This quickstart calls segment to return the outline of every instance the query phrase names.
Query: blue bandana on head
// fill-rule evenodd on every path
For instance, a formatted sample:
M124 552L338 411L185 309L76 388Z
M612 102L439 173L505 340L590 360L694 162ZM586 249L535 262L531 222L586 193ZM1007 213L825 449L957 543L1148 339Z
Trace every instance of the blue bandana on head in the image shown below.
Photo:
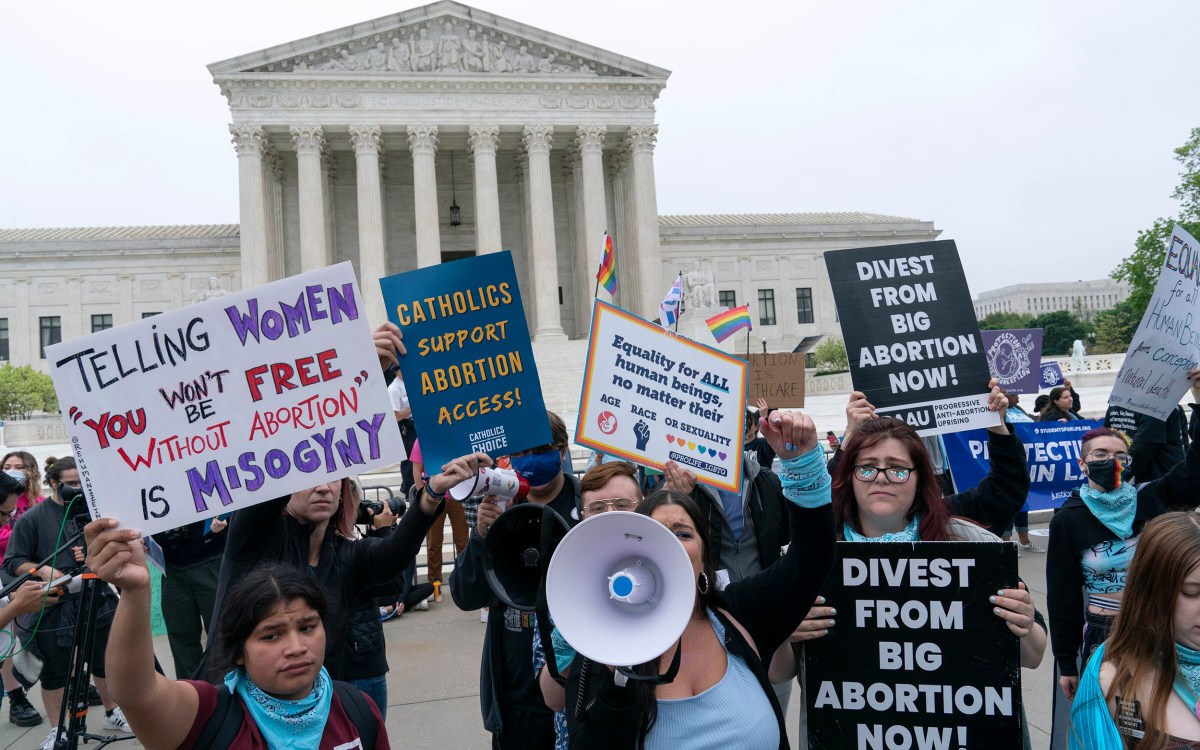
M1133 534L1133 525L1137 504L1136 500L1137 490L1132 484L1123 483L1110 492L1101 492L1086 484L1080 487L1079 493L1085 505L1101 523L1120 539L1128 539Z
M323 666L310 694L296 701L281 700L264 692L249 679L243 667L233 670L225 676L224 683L231 693L239 696L267 744L270 750L318 750L331 707L333 688L331 678Z
M844 524L843 535L846 541L859 542L867 541L880 542L890 542L894 541L907 542L913 542L920 541L919 534L919 516L915 514L905 528L899 532L887 533L879 537L868 537L859 533L852 528L849 523Z

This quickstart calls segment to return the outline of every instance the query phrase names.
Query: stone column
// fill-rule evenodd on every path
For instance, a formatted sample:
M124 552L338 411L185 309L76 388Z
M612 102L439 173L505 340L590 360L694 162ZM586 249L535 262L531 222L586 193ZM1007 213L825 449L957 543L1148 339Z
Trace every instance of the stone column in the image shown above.
M263 284L270 280L267 235L267 220L263 176L263 153L265 138L263 129L256 125L230 124L229 129L238 156L240 235L240 265L243 282L246 288Z
M618 280L617 304L622 308L640 316L640 288L632 227L632 214L630 208L632 192L628 166L629 157L627 149L622 146L611 151L609 161L609 170L613 193L613 210L615 225L612 235L616 260Z
M527 329L533 330L537 315L537 299L533 292L534 284L533 273L534 262L530 244L531 240L529 200L528 155L522 145L515 154L513 167L518 193L520 197L520 207L522 239L521 255L515 258L518 279L527 320Z
M522 142L528 154L529 208L531 236L529 242L536 309L534 341L566 338L562 328L558 299L558 271L554 225L553 201L549 155L553 140L553 125L533 125L525 127Z
M10 324L10 345L9 360L14 366L33 365L38 358L35 353L40 339L40 332L30 303L32 282L27 279L14 279L15 294L13 301L15 305L15 317Z
M413 160L414 179L415 231L417 266L421 268L441 263L440 237L435 166L435 157L438 146L438 126L408 126L408 140Z
M383 145L380 125L352 125L349 129L351 143L356 154L358 231L359 245L359 277L369 319L373 326L386 322L387 316L378 280L386 275L385 237L380 167L380 155Z
M648 315L658 307L666 290L659 287L660 267L659 233L653 155L658 125L630 126L628 137L633 196L632 206L634 215L632 219L638 278L641 284L640 314Z
M300 229L301 271L308 271L328 265L326 243L327 239L325 189L321 155L325 144L322 128L317 124L291 127L290 131L297 155ZM243 288L250 286L243 277Z
M468 130L468 143L474 159L474 191L476 222L476 247L478 255L502 251L502 243L496 161L496 154L499 138L499 128L495 126L471 126Z
M263 157L263 174L265 201L265 215L266 229L265 233L266 249L265 265L267 282L283 278L287 275L285 270L284 257L282 217L282 162L277 152L268 141L264 144Z
M334 190L337 174L337 164L329 145L324 143L321 154L321 166L322 188L324 200L324 224L325 228L324 255L324 265L331 265L336 262L337 256L335 245L335 209Z
M565 184L568 212L568 235L571 239L570 252L573 270L569 296L573 309L576 326L573 337L587 336L587 322L592 305L595 286L595 269L587 270L585 235L583 223L583 198L581 161L577 146L572 142L563 156L562 178Z
M598 270L603 256L602 237L607 228L607 213L605 204L603 150L606 134L606 126L579 126L576 131L576 141L581 155L582 187L582 219L580 223L584 238L584 265L594 290L594 277ZM591 305L589 305L585 316L580 319L580 330L587 332L590 328Z

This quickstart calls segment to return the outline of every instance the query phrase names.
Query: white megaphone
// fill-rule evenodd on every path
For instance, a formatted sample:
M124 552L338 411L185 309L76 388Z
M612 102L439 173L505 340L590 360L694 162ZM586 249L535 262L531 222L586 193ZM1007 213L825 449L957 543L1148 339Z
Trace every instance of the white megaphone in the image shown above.
M551 617L564 639L582 655L601 664L627 667L645 663L665 653L681 636L695 607L696 581L690 558L679 539L661 523L645 515L630 512L610 511L588 518L576 526L558 544L548 570L546 596Z
M527 496L530 487L527 480L512 469L495 469L488 467L481 467L477 475L458 484L451 488L448 493L451 499L460 502L477 495L491 495L496 497L496 502L502 509L506 508L509 501L515 500L519 501Z

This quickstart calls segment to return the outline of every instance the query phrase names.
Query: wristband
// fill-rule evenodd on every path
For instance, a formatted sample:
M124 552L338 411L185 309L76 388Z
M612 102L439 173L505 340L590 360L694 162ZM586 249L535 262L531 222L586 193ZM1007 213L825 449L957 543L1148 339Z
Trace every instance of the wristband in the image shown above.
M436 506L445 500L446 492L438 493L432 490L429 482L429 478L426 474L422 479L424 483L423 492Z

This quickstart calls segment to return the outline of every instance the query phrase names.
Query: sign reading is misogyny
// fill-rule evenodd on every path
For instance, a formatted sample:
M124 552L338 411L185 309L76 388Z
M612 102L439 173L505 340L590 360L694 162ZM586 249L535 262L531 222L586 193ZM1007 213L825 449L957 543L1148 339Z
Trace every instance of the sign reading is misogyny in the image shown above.
M110 516L149 535L404 459L404 454L351 265L342 263L48 347L47 356L92 516Z
M669 459L694 471L700 481L735 493L741 486L744 399L747 362L665 330L609 304L596 301L575 441L592 449L660 470Z
M1021 745L1019 640L993 611L988 597L1017 583L1016 545L984 542L839 542L836 561L822 595L838 612L838 624L825 636L805 643L805 690L810 746L813 750L891 750L895 748L947 748L979 750L1008 750Z
M1153 295L1132 341L1108 402L1165 421L1190 386L1186 373L1200 364L1200 326L1196 322L1200 315L1200 244L1181 227L1175 225Z
M999 424L998 413L987 410L989 373L988 363L956 247L951 240L825 252L824 256L838 309L855 389L863 392L879 414L899 418L927 435Z
M400 367L427 466L438 467L471 451L500 456L551 443L551 436L511 254L505 250L399 274L379 280L389 319L402 329L407 353L400 357Z

